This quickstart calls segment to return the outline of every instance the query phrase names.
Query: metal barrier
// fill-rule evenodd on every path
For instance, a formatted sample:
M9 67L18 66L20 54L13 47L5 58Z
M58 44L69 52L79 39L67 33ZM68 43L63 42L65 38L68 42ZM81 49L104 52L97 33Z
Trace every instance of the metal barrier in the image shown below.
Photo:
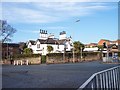
M78 90L87 90L88 88L92 90L120 90L120 65L109 69L98 72L92 75L84 84L80 86Z

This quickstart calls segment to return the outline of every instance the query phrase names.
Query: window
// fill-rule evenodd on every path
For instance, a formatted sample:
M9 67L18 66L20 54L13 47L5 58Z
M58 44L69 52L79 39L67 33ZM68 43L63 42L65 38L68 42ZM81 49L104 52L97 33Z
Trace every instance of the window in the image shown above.
M68 45L66 44L65 43L65 48L68 49Z
M37 44L37 48L40 48L40 44Z
M58 44L57 49L59 49L59 45Z

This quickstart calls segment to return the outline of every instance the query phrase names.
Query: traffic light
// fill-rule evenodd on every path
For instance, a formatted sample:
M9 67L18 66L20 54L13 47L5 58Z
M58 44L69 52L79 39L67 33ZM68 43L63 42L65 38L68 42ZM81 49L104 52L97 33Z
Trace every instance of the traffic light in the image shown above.
M105 41L103 44L103 48L107 48L106 43Z

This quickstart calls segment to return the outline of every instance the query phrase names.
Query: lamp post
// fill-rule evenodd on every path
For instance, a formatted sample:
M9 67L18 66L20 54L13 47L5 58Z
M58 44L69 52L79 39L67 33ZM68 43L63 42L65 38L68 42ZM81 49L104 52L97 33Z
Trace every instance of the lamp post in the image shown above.
M74 42L73 45L73 62L75 62L74 57L75 59L74 50Z
M107 44L107 62L109 59L109 49Z
M75 52L74 52L74 43L73 43L73 62L75 62ZM80 22L80 19L76 20L75 23L77 23ZM73 33L74 34L74 33ZM74 36L74 35L73 35Z
M8 59L9 52L8 54L9 51L8 48L8 42L7 45L7 61Z
M81 60L82 58L82 45L81 47Z

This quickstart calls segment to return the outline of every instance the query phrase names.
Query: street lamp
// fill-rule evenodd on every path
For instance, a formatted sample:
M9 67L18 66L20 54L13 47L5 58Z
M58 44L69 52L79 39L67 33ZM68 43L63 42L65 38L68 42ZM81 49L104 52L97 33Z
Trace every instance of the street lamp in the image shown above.
M109 59L109 49L107 44L107 62Z
M82 45L81 47L81 60L82 58Z
M8 42L7 44L7 59L8 61L9 52L8 54L9 51L8 46Z
M73 45L73 62L75 62L74 57L75 59L74 50L74 42Z
M73 44L73 62L75 62L75 57L74 46L74 42ZM79 19L75 21L76 23L81 21L79 20L81 19Z

